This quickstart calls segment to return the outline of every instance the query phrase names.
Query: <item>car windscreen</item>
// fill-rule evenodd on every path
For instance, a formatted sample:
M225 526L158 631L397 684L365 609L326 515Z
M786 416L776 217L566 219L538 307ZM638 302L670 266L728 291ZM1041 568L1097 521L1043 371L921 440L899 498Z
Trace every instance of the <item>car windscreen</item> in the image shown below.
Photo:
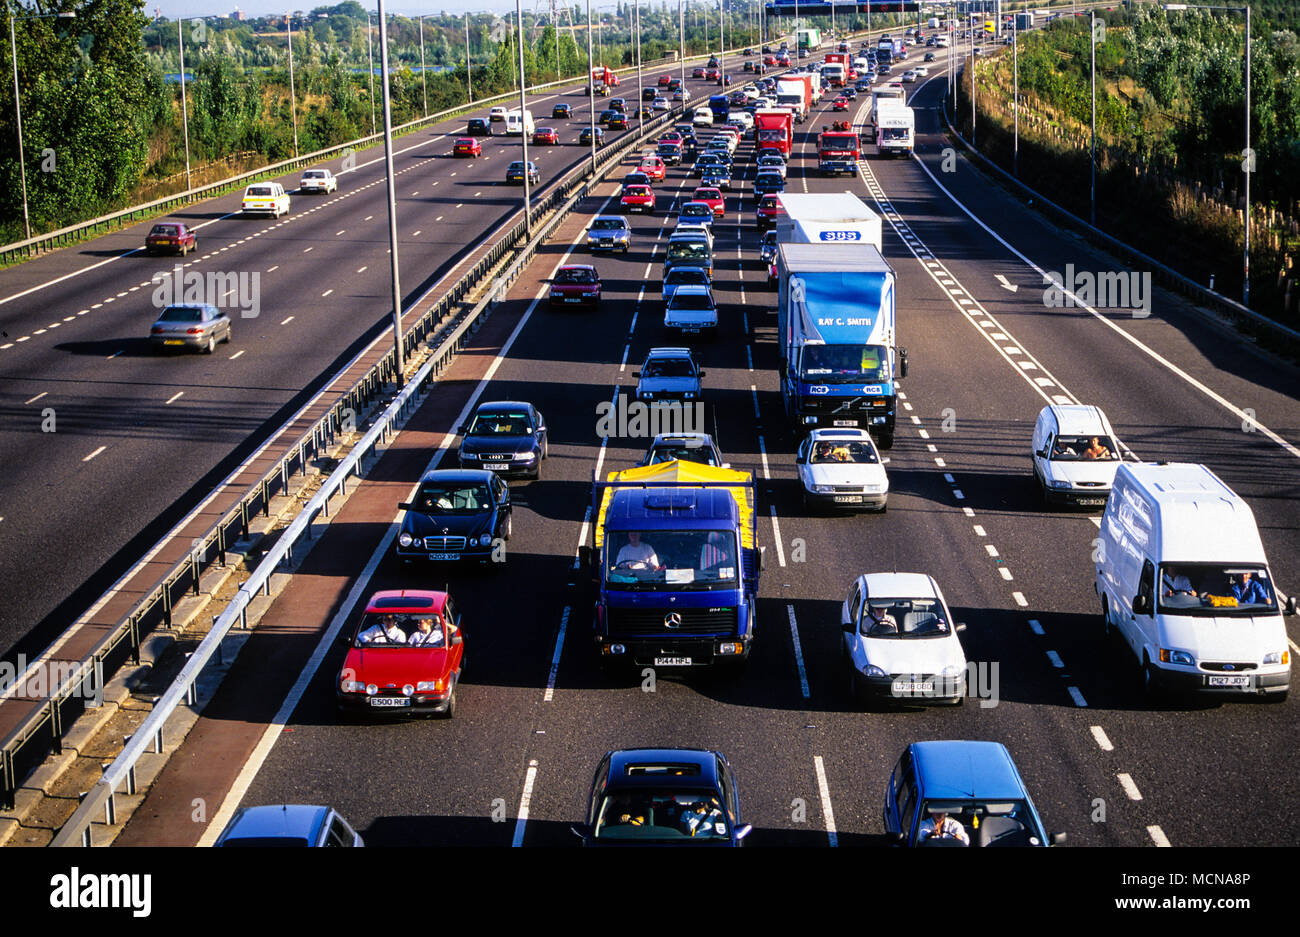
M755 185L782 188L784 187L784 181L779 173L765 172L760 172L755 179Z
M1162 612L1203 617L1245 617L1278 614L1277 595L1266 568L1252 564L1215 564L1178 563L1161 565L1159 580L1159 607Z
M420 646L431 647L447 647L447 640L441 616L432 612L425 611L417 613L367 613L359 625L353 639L353 647L371 648Z
M519 161L512 161L508 167L508 171L522 171L524 167L523 163Z
M909 137L910 131L906 128L883 128L881 137L882 141L901 140L905 140Z
M655 587L666 583L684 589L700 588L709 589L736 583L737 561L734 535L722 531L686 530L673 529L638 532L610 532L607 541L607 584L621 588Z
M325 178L324 172L317 170L309 170L303 173L303 179L321 179Z
M1051 461L1117 461L1119 457L1118 449L1111 437L1100 435L1098 436L1059 436L1054 440L1050 455Z
M709 286L709 281L707 275L702 269L694 268L683 268L679 267L669 271L665 280L665 285L672 286L695 285Z
M696 372L692 362L685 358L656 358L647 361L642 370L642 377L647 378L663 378L694 377Z
M983 802L977 801L927 800L922 804L917 831L919 837L921 824L937 810L943 810L949 818L960 824L970 841L970 846L1022 846L1043 845L1038 838L1040 831L1026 803L1022 801ZM954 845L951 838L930 837L918 841L916 845Z
M483 413L476 416L467 435L506 436L516 436L528 434L531 430L527 413Z
M302 837L280 836L258 837L248 837L228 838L222 841L220 845L224 848L236 847L241 848L265 848L269 847L300 848L311 846L306 839Z
M711 310L715 307L710 295L689 292L679 290L673 294L669 302L674 310Z
M203 322L203 312L201 308L189 306L169 306L164 309L160 315L158 321L169 322Z
M689 203L684 205L680 213L681 217L712 217L713 212L711 207L705 203Z
M710 258L710 250L706 244L689 242L676 242L669 245L666 258L674 262L683 261L709 262Z
M729 839L728 818L717 795L704 790L688 793L636 789L609 793L598 808L592 836L598 840L670 841L688 844Z
M804 345L801 372L804 379L821 383L853 383L888 380L888 360L886 348L879 345Z
M582 268L562 269L557 272L554 282L558 284L593 284L598 281L594 270Z
M675 460L680 461L687 461L706 464L712 466L718 465L712 449L707 446L691 446L674 444L656 447L652 452L649 461L652 465Z
M761 244L764 246L775 246L777 243L777 232L774 230L765 231Z
M861 619L860 633L869 637L898 639L942 637L952 633L942 606L936 599L914 598L892 598L871 596Z
M649 186L638 184L629 184L624 187L624 195L634 197L649 197L653 194Z
M605 218L596 218L591 225L591 230L604 231L621 231L624 227L624 223L621 219Z
M470 514L491 508L492 502L488 488L485 484L473 483L429 483L422 485L414 503L417 511L430 514Z
M873 447L865 443L851 440L821 440L813 444L809 459L810 464L846 463L851 464L877 464L879 460Z

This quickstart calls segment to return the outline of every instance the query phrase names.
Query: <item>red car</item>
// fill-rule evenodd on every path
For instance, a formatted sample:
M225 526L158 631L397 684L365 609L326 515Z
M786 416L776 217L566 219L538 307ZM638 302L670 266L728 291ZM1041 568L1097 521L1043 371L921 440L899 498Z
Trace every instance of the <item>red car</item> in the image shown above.
M151 255L160 251L175 252L183 256L192 250L197 250L197 237L195 232L184 224L168 222L155 224L146 237L146 253Z
M423 713L452 718L456 707L455 693L462 669L463 647L460 616L447 592L415 590L377 591L370 599L353 634L343 633L348 649L336 685L338 708L343 712Z
M777 64L777 60L774 56L770 55L763 56L763 65L768 66L774 66Z
M475 138L471 137L457 138L453 148L453 156L459 157L468 156L477 157L481 155L482 149L481 143Z
M785 213L778 195L769 194L764 196L759 200L756 212L756 222L759 230L763 231L776 225L778 217Z
M661 135L657 142L659 143L672 142L676 142L680 144L683 138L681 133L676 130L671 130Z
M549 301L551 306L577 305L590 306L599 306L602 285L594 267L590 265L565 265L558 269L552 282Z
M720 70L717 68L710 68L706 70L705 75L706 80L717 80L720 76Z
M645 156L641 161L637 168L639 172L644 172L654 182L659 182L663 181L666 175L666 165L663 159L657 156Z
M654 214L655 198L652 188L648 185L634 184L624 185L620 202L626 211L630 212L637 211L643 211L648 214Z
M835 111L849 111L849 100L844 97L838 97L833 101L832 108Z
M535 130L533 144L541 144L558 145L559 141L557 132L554 128L546 127L540 127Z
M704 78L706 74L706 69L703 67L695 67L692 71L692 78Z
M710 205L716 217L725 215L725 206L723 194L719 188L702 186L695 189L692 196L693 201L705 202Z
M665 74L659 76L657 83L658 87L667 87L671 83L672 79L671 75Z

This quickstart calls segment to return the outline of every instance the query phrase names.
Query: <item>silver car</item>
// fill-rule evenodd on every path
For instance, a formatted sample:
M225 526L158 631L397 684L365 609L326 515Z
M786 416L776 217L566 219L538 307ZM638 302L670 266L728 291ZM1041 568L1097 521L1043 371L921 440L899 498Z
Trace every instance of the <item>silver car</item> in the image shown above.
M587 247L592 250L620 250L626 254L630 246L631 228L627 219L621 216L599 215L592 222L587 233Z
M218 342L228 342L232 340L231 319L214 306L209 304L181 304L166 306L150 331L150 345L156 351L169 347L201 348L205 353L212 354Z

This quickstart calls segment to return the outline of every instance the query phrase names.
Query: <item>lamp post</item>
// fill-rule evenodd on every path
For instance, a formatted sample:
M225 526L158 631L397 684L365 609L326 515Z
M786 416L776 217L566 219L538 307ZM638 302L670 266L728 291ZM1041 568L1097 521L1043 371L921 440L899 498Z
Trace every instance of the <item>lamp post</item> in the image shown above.
M1018 26L1013 15L1012 29L1013 49L1013 103L1014 125L1013 150L1013 174L1018 177L1018 97Z
M679 8L679 57L681 76L681 82L683 93L683 112L686 112L686 100L685 96L686 86L685 52L684 35L684 13L683 0L678 0Z
M369 75L370 100L372 123L372 135L376 134L376 125L374 97L374 78L372 33L371 14L367 11L367 28ZM383 52L381 50L381 62Z
M299 149L296 122L296 97L294 79L294 71L292 49L292 13L286 12L286 24L288 40L291 104L291 121L293 129L295 159L299 154Z
M642 110L644 103L640 35L639 14L639 0L635 0L634 5L633 21L636 34L635 47L638 93L636 109L636 118L639 132L643 122L643 115Z
M528 146L528 138L527 125L525 120L526 108L524 62L522 47L523 42L521 0L516 0L516 21L517 33L516 37L517 51L520 110L520 130L523 165L524 191L524 213L526 236L530 240L532 235L531 218L531 185L529 177Z
M1254 170L1254 155L1251 149L1251 10L1250 6L1222 6L1179 3L1170 3L1162 5L1166 12L1194 9L1244 13L1245 17L1245 150L1243 154L1242 167L1245 177L1244 186L1245 208L1243 216L1243 285L1242 304L1249 307L1250 288L1249 275L1251 215L1250 206L1250 178Z
M192 189L190 154L188 138L188 123L186 89L186 77L184 59L183 34L184 18L180 17L178 21L178 34L183 126L183 133L185 150L186 170L186 188L187 192Z
M719 0L719 42L720 46L719 63L719 84L722 88L725 96L727 88L726 84L725 51L724 12L723 4L725 0Z
M418 20L421 70L422 86L423 108L424 116L428 117L427 90L427 83L425 61L423 30L423 23L424 15L419 15Z
M388 76L388 49L383 0L377 0L381 50L381 73L387 203L389 226L391 286L392 293L395 364L395 381L400 386L403 382L403 358L401 315L401 305L402 297L400 287L393 151L391 106Z
M1095 10L1089 10L1091 71L1090 89L1091 99L1091 144L1090 167L1090 224L1095 226L1096 222L1096 65L1095 61L1096 45Z
M593 42L592 38L593 26L591 0L587 0L588 79L589 85L588 89L591 150L591 166L593 178L597 169L596 111L594 83Z
M469 12L467 11L465 15L466 57L466 69L467 93L468 103L473 103L471 77L470 41L469 22Z
M16 45L15 21L52 18L71 19L76 17L75 12L38 14L19 17L10 12L11 53L13 68L14 94L17 137L20 162L20 174L23 205L23 213L26 239L31 239L31 233L28 208L28 199L25 178L25 160L23 149L22 131Z

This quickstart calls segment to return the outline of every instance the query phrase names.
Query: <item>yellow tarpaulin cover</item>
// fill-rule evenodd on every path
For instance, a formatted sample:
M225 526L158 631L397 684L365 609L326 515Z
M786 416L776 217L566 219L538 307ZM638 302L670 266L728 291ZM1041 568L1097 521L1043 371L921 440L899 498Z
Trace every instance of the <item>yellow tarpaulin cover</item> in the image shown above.
M754 549L754 505L751 501L752 477L749 472L720 468L689 461L672 460L657 464L607 473L607 481L643 483L650 487L659 482L694 483L707 483L707 487L725 486L737 504L743 548ZM616 487L604 487L594 534L596 550L602 546L606 510Z

